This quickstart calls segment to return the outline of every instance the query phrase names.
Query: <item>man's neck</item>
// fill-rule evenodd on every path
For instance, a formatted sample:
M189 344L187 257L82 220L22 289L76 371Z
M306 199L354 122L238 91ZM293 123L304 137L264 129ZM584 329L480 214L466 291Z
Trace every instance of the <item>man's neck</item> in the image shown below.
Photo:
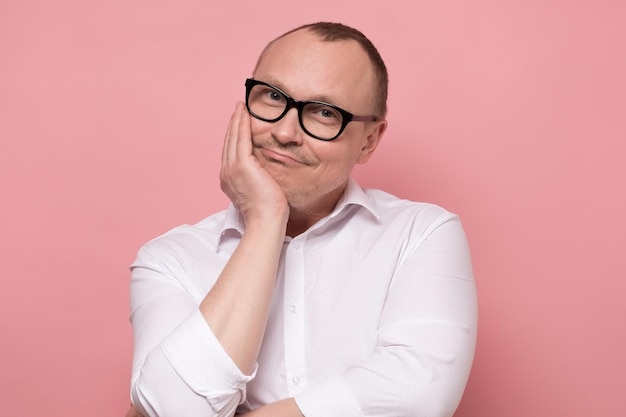
M331 204L313 209L299 209L294 207L290 207L290 213L286 231L286 235L293 238L303 233L316 223L321 219L331 214L335 207L338 201L338 199Z
M321 219L331 214L337 204L344 194L347 187L345 185L334 190L314 203L309 202L299 205L290 204L290 212L287 227L286 235L293 238L303 233L316 223Z
M295 237L303 233L307 230L322 218L329 214L332 210L327 212L323 212L311 213L312 212L304 213L296 211L294 214L294 209L291 210L289 219L287 224L286 235L291 237Z

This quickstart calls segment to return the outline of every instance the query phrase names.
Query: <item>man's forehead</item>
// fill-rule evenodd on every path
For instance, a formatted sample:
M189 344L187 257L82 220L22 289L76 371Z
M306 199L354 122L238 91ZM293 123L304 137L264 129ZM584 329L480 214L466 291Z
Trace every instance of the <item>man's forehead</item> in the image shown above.
M265 51L268 51L276 46L280 46L285 43L289 43L297 41L300 41L304 43L309 43L309 44L322 41L322 38L308 28L304 28L287 33L273 40L266 46Z

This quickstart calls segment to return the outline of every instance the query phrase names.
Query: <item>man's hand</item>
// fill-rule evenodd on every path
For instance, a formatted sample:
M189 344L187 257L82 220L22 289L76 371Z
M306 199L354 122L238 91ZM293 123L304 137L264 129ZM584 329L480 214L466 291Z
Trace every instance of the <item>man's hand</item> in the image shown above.
M131 404L131 406L130 410L126 413L125 417L145 417L140 413L138 412L134 405Z
M269 404L245 414L235 417L304 417L293 398L288 398Z
M283 191L278 184L260 164L258 160L253 154L252 136L250 126L251 119L243 103L238 102L229 124L225 139L222 155L222 165L220 173L221 188L243 216L246 226L253 221L263 221L269 217L274 218L281 215L285 222L289 213L287 201Z

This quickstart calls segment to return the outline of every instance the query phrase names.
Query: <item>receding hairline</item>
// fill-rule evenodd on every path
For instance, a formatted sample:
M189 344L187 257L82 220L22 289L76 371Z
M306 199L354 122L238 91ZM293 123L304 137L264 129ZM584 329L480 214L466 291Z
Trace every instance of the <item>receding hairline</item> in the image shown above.
M364 53L367 53L362 46L358 42L351 38L332 39L330 40L325 38L308 27L301 27L289 31L270 41L264 48L260 54L255 65L253 72L254 74L256 72L261 62L273 46L283 39L289 36L298 32L307 32L315 36L319 41L324 42L352 42L359 46ZM373 65L370 58L370 63Z

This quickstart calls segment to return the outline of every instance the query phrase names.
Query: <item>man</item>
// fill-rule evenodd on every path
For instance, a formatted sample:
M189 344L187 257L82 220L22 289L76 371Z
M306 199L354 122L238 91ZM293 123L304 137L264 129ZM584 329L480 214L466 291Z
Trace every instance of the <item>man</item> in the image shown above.
M248 417L451 416L458 404L471 367L476 333L476 303L469 253L459 218L435 206L401 200L381 191L361 189L350 177L354 165L368 162L386 130L387 71L375 47L360 32L340 24L318 23L293 30L271 42L261 54L252 78L246 81L246 104L237 103L227 131L222 154L221 185L233 205L195 225L177 228L143 246L131 268L131 317L135 339L131 394L134 405L127 415L203 417L242 414Z

